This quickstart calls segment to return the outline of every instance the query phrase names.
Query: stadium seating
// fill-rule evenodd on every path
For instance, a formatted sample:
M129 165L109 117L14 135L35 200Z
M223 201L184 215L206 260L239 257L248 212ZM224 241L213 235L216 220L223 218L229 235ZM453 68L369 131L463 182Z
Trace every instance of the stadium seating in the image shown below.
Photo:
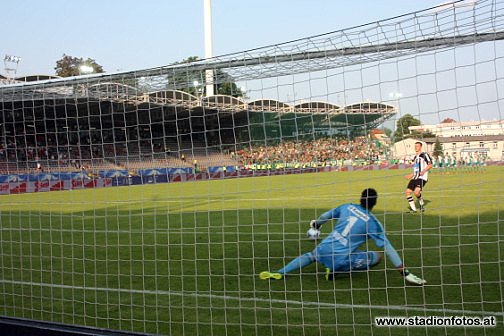
M37 164L41 165L43 170L49 172L69 172L84 169L90 172L97 172L101 170L126 169L133 172L141 169L164 168L170 167L177 168L195 168L195 162L198 169L204 170L212 166L232 166L280 162L287 163L295 162L302 163L357 160L368 162L379 160L386 160L387 147L365 137L357 137L353 140L328 138L321 138L309 141L284 141L275 145L263 146L252 146L235 151L230 151L230 154L224 153L220 147L209 147L203 142L178 142L172 139L165 143L164 149L160 144L155 144L145 141L136 141L128 143L106 144L95 146L84 145L80 146L74 145L55 147L33 147L7 148L0 157L0 174L29 173L37 172ZM32 151L42 154L42 158L34 159ZM50 155L52 159L47 158L46 154Z

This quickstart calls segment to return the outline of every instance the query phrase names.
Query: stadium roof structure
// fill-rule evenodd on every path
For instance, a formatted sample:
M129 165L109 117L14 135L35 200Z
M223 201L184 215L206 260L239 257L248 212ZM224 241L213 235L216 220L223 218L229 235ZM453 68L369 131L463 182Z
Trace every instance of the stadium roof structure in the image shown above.
M39 81L46 80L61 78L61 77L54 75L45 75L39 74L37 75L33 75L23 76L12 78L7 77L2 75L0 75L0 85L16 84L30 82L35 82Z
M375 127L394 116L397 112L396 106L378 102L360 102L342 106L323 101L307 101L292 105L288 103L273 99L261 99L249 101L228 95L203 96L199 97L181 90L161 90L150 92L143 92L135 86L111 81L84 81L79 77L63 79L42 80L39 85L13 84L1 88L0 93L0 101L4 103L19 103L27 100L32 101L51 101L55 100L85 102L110 102L132 106L160 106L175 109L182 114L184 110L196 112L199 110L233 114L237 113L248 112L252 123L268 121L281 120L285 123L289 120L297 119L298 127L302 116L313 116L307 122L314 123L323 128L334 127L363 127L370 129Z
M21 102L45 101L86 102L98 103L107 102L121 104L129 109L141 106L140 114L153 107L165 109L171 113L209 114L220 113L236 115L246 113L250 122L290 123L300 126L306 118L306 126L317 124L324 128L374 128L397 113L396 107L380 102L359 102L344 106L339 106L330 102L316 101L289 103L263 97L259 100L247 101L235 97L218 95L210 97L196 96L184 92L194 87L195 78L205 87L206 72L213 71L212 83L216 85L232 82L238 83L244 81L251 83L297 75L301 78L311 73L323 73L332 78L338 78L341 69L380 62L392 59L403 60L416 55L483 43L504 40L503 19L500 8L496 9L492 1L483 0L474 3L468 11L459 12L450 6L439 7L371 23L291 41L189 62L183 62L147 69L115 73L94 74L65 78L56 78L39 76L37 81L30 81L37 76L27 76L23 82L13 83L12 79L3 79L0 88L0 103L7 105L14 103L19 108ZM315 97L322 97L321 93L315 93Z
M5 85L10 84L13 82L10 79L2 75L0 75L0 85Z
M38 74L36 75L32 75L17 77L13 80L16 82L32 82L44 80L56 79L61 78L61 77L54 75L48 75Z

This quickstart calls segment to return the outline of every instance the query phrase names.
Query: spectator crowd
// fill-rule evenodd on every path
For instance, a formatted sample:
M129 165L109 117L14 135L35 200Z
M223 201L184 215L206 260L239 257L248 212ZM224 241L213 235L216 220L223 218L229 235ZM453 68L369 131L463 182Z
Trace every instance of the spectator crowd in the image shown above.
M350 164L368 164L384 162L388 159L388 146L382 142L363 136L350 139L322 138L311 140L283 141L273 145L250 146L236 151L230 151L230 159L238 165L245 167L253 165L265 166L265 169L292 167L337 165ZM50 161L57 162L57 166L65 166L77 169L82 169L82 160L88 160L92 158L102 158L110 160L119 157L140 156L140 150L131 148L124 142L113 143L115 139L94 139L87 137L72 136L58 137L53 132L44 137L39 136L16 139L8 137L6 144L0 144L0 162L27 162L37 162L37 168L41 161L46 163ZM198 158L194 157L191 162L199 169ZM155 152L161 150L150 146L145 146ZM185 157L183 153L180 159L185 164Z
M314 163L329 163L346 161L348 160L372 163L387 159L387 154L388 148L381 142L362 136L363 137L357 137L352 140L346 139L324 138L308 141L288 141L282 142L276 145L251 147L239 150L231 154L241 165L261 164L286 163L299 163L303 164Z

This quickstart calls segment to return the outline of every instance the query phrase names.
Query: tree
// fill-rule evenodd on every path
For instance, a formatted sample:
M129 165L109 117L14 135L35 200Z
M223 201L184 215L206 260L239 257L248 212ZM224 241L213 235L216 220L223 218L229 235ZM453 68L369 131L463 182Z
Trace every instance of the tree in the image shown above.
M241 88L238 87L231 76L223 71L218 68L215 72L214 76L219 79L218 83L216 86L216 94L229 95L235 97L244 97L244 93Z
M441 144L438 138L436 138L436 141L434 145L433 156L435 157L439 157L443 155L443 149Z
M176 75L171 82L170 86L174 86L177 89L197 96L202 95L206 95L206 89L205 80L206 76L205 71L199 70L192 70ZM229 95L235 97L244 97L244 93L236 84L233 77L221 69L214 70L215 84L215 94ZM198 61L198 56L192 56L174 64L185 64Z
M410 126L418 126L421 124L420 120L415 118L411 115L409 113L398 119L396 126L396 130L394 133L394 141L399 141L411 136L411 133L408 128Z
M436 136L435 134L429 131L422 132L414 131L412 133L413 138L414 137L416 137L424 139L425 138L435 138Z
M381 127L380 130L382 130L386 136L390 139L392 139L393 133L393 131L389 128L385 127Z
M456 123L456 120L455 120L451 118L446 118L442 121L440 122L443 123Z
M83 58L79 58L63 54L62 58L56 62L55 70L57 75L61 77L67 77L76 76L84 74L81 69L82 66L87 66L91 68L93 73L103 73L104 71L102 66L97 63L94 59L88 58L85 61Z

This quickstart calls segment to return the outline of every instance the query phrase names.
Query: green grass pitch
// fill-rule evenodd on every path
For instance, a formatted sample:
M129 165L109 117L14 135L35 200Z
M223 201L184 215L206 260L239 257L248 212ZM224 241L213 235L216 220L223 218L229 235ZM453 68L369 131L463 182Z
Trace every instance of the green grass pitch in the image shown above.
M423 216L406 213L405 187L408 170L337 172L180 183L2 196L0 200L0 291L0 315L132 331L177 335L389 335L396 332L411 335L477 334L503 335L504 245L503 167L488 167L484 173L432 173L424 194L427 210ZM323 268L313 265L281 281L262 281L257 276L260 271L278 269L293 258L312 249L315 243L304 237L310 220L340 203L357 202L361 190L367 187L377 188L380 196L375 212L410 270L428 280L428 285L421 287L406 286L397 272L386 261L371 271L341 275L331 282L324 281ZM374 316L412 316L416 315L497 316L498 327L485 329L431 328L390 329L374 327ZM329 233L333 223L327 223L322 232Z

